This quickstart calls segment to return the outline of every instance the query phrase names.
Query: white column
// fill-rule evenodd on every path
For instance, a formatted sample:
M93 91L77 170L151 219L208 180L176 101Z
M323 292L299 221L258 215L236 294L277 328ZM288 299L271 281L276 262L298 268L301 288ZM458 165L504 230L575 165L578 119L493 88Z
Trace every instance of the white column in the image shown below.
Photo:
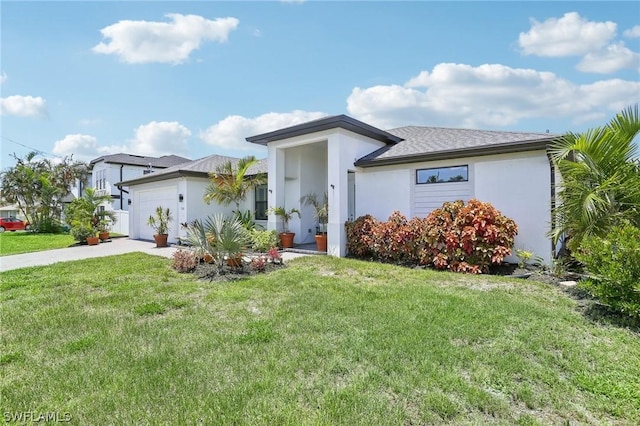
M273 146L268 146L268 207L284 206L285 196L285 157L284 150ZM273 229L281 231L282 227L278 217L271 212L268 217L267 229Z

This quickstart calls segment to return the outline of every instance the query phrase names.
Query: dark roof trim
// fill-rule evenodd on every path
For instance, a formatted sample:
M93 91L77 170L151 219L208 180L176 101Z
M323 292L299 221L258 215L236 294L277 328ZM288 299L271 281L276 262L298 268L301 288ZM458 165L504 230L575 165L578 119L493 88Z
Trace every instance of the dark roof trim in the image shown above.
M318 132L335 128L342 128L364 136L390 144L394 144L404 139L345 115L336 115L312 121L266 133L245 138L249 142L267 146L266 145L270 142L281 140L311 133Z
M119 182L115 184L117 187L134 185L137 184L142 184L161 181L175 178L184 177L198 177L207 178L209 177L208 173L204 172L191 171L185 170L178 170L173 172L165 173L151 173L138 178L125 181Z
M359 159L353 165L363 168L381 166L440 160L447 159L457 159L466 157L477 156L495 155L500 154L540 150L546 150L555 137L545 139L539 139L531 141L523 141L506 143L487 146L440 151L430 153L406 155L387 158L367 160Z

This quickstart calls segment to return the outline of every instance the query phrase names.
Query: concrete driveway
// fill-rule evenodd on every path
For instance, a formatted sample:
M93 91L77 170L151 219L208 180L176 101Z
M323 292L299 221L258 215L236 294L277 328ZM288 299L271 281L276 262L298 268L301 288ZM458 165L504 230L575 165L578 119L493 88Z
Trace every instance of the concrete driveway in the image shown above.
M6 271L25 267L47 265L60 262L115 255L133 252L141 252L170 258L177 249L176 247L156 248L155 243L146 241L134 240L126 238L114 238L109 242L101 243L96 246L88 246L84 245L52 250L5 256L0 257L0 271Z
M4 256L0 257L0 272L26 267L46 265L62 262L91 258L115 255L133 252L142 252L147 254L167 257L170 259L178 247L157 248L154 242L143 241L125 238L114 238L109 242L101 243L96 246L89 246L85 245L37 252ZM282 253L283 261L305 255L296 253Z

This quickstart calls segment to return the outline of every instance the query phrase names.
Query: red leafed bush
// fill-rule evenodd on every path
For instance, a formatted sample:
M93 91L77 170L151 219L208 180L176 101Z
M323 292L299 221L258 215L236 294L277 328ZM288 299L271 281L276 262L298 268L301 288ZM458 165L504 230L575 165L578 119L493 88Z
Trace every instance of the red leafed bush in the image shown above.
M379 222L371 215L359 216L355 221L345 223L347 238L347 250L350 255L359 258L369 258L376 257L375 253L373 237L373 228L377 226Z
M394 263L429 264L438 269L448 269L456 272L475 273L486 272L492 263L500 264L511 251L517 231L517 227L514 221L504 216L490 204L473 199L465 205L463 201L445 202L441 208L435 210L426 218L415 218L408 220L399 211L394 211L386 222L380 222L368 214L346 224L348 253L354 257L375 259Z
M518 229L514 221L504 216L490 204L472 198L465 206L462 201L444 203L442 208L434 210L426 219L427 228L426 245L422 251L421 262L434 265L437 269L447 269L458 272L480 273L486 272L491 264L500 264L511 252Z
M190 272L195 269L198 262L198 258L192 251L188 250L179 249L173 254L172 259L172 268L179 272Z

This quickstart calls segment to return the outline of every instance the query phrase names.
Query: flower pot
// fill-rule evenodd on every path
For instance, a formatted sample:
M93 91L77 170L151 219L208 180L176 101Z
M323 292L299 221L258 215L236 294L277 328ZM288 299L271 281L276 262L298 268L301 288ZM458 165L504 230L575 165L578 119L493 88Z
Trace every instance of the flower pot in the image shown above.
M213 257L209 254L205 254L203 258L203 261L206 263L212 263L213 261Z
M156 243L156 247L168 247L168 234L157 234L153 236Z
M103 231L105 232L99 232L98 236L101 241L105 241L109 239L110 235L111 234L107 231Z
M328 251L327 250L327 235L325 234L315 235L315 238L317 247L317 251L324 252Z
M90 236L92 237L87 237L86 241L88 245L98 245L98 244L100 240L97 236Z
M237 268L241 266L242 266L242 254L238 254L233 257L228 257L226 260L229 267Z
M294 240L295 233L289 232L284 232L280 234L280 239L281 247L284 248L289 248L293 247L293 238Z

